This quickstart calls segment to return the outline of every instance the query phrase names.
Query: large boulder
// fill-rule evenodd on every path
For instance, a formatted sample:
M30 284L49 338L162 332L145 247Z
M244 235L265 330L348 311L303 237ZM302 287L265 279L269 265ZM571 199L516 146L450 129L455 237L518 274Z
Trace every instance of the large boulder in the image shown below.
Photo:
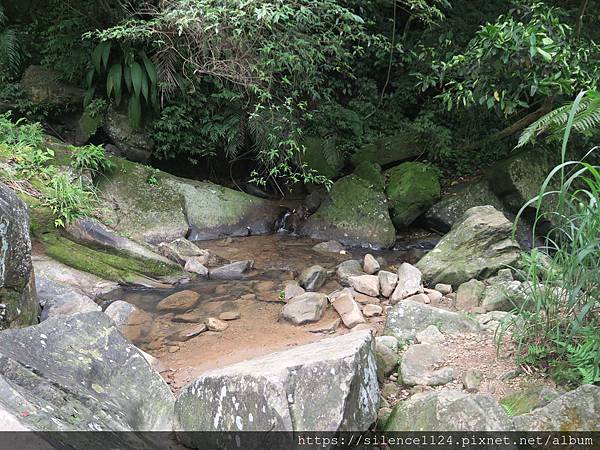
M319 208L299 229L299 234L322 240L335 240L345 245L362 246L370 246L376 248L389 248L395 243L395 231L389 215L387 201L383 193L373 190L368 182L354 175L350 175L340 179L333 186L328 197Z
M82 312L101 311L101 308L89 297L80 293L70 286L59 284L41 275L37 275L35 281L38 299L42 309L40 320L43 321L51 317L77 314Z
M107 111L102 129L114 144L118 150L118 154L132 161L139 162L146 162L151 156L154 146L148 132L144 128L136 129L131 126L127 113L118 109L111 105Z
M189 240L215 239L225 236L243 236L251 234L263 234L272 232L281 209L276 203L210 183L183 179L159 171L153 175L157 181L151 185L147 181L149 174L147 167L118 158L113 158L116 168L98 182L103 214L102 221L117 232L126 234L136 241L156 244L167 242L186 236L189 230Z
M463 314L449 311L412 301L407 299L393 306L388 312L387 318L384 330L384 335L392 336L396 337L399 341L415 340L418 333L424 330L431 325L436 325L441 332L448 333L475 332L481 331L479 325L476 321L470 319Z
M385 431L464 431L510 431L514 428L512 421L491 396L479 394L468 394L464 392L447 389L415 395L408 400L400 402L396 405L385 426Z
M74 106L81 106L86 92L82 89L61 81L59 72L55 70L40 66L32 65L27 68L24 73L21 80L21 86L31 101L35 103L49 105L57 107Z
M370 331L358 331L276 353L205 373L182 390L176 402L176 431L307 431L314 430L334 432L367 430L376 419L379 400L379 389L377 381L373 339ZM192 433L181 433L180 437L184 443L194 448L207 448L205 435L196 436ZM258 448L276 448L265 445ZM285 435L288 440L293 435Z
M392 210L392 221L397 228L407 227L423 213L429 209L440 195L441 190L438 173L432 166L418 162L406 162L386 171L387 182L386 193L389 199Z
M597 431L600 424L600 386L584 385L576 389L560 396L541 408L536 409L530 413L514 417L516 430L533 431Z
M386 166L415 158L423 153L422 147L410 136L406 134L399 134L392 136L384 137L370 144L365 145L356 151L352 157L351 161L355 167L359 166L362 162L367 161L379 164L381 166Z
M369 183L374 190L383 191L385 188L385 178L382 172L382 168L379 164L368 161L364 161L355 168L353 174L363 179Z
M25 205L6 185L0 184L0 329L31 325L37 322L40 311L35 289L34 275L31 257L31 243L29 235L29 222L28 213Z
M344 165L344 158L340 151L336 149L336 143L334 138L306 137L303 143L305 148L304 154L302 155L301 162L307 165L308 168L316 171L320 174L330 179L334 179L339 176Z
M64 317L53 317L38 325L22 329L0 331L0 407L24 428L35 431L170 431L172 427L174 398L165 382L150 366L138 349L123 337L110 318L101 312L90 312ZM73 448L131 448L132 442L136 448L144 448L143 438L132 433L106 433L100 441L94 435L82 433L68 435L55 433L51 437L58 440L77 444Z
M481 206L469 209L453 227L450 232L441 239L434 249L424 256L417 264L424 277L430 284L445 283L457 286L473 278L479 279L489 277L495 274L498 270L517 263L520 253L519 245L512 239L512 225L503 214L491 206Z

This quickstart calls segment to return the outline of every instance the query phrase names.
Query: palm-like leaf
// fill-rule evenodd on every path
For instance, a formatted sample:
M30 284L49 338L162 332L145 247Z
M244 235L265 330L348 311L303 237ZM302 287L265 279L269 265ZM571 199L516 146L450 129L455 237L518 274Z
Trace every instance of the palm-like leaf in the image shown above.
M533 123L524 130L520 137L516 148L521 147L531 142L535 141L535 138L543 134L556 139L561 137L566 127L573 102L569 102L545 115ZM587 91L583 96L577 108L573 121L573 129L580 133L584 133L600 127L600 92L596 91Z

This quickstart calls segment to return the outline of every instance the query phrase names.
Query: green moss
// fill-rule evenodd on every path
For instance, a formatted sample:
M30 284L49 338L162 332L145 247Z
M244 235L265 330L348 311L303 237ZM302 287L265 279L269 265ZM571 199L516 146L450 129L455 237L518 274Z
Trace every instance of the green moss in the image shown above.
M371 187L380 191L383 191L385 187L385 179L381 171L381 167L379 164L366 161L364 161L358 165L354 171L354 175L355 175L370 183Z
M397 134L399 135L390 136L383 138L362 147L356 151L351 160L353 165L356 167L365 161L378 163L382 166L407 160L418 156L423 153L423 149L415 140L412 136L405 134Z
M103 124L104 118L103 114L97 114L93 117L88 110L85 110L81 116L78 122L78 137L81 142L86 142L91 136L95 134L99 127Z
M418 162L406 162L386 171L385 175L387 176L388 180L386 191L392 206L392 219L396 227L400 228L408 226L420 215L433 205L434 201L440 196L441 190L438 172L431 166Z
M316 170L319 174L331 179L338 178L344 165L344 158L336 148L336 144L334 139L325 139L317 137L307 137L304 141L305 151L302 160L310 169Z
M499 402L499 403L509 416L515 416L525 414L544 406L553 400L559 395L557 391L544 385L539 385L537 386L531 386L519 392L514 393L504 397Z

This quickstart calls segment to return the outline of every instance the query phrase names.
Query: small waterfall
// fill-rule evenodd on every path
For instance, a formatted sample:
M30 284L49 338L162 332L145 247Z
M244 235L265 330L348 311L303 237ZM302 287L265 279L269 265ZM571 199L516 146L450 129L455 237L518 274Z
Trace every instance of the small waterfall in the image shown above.
M280 234L291 234L294 230L289 228L288 220L293 215L293 211L289 209L282 214L278 218L275 223L275 227L276 233Z

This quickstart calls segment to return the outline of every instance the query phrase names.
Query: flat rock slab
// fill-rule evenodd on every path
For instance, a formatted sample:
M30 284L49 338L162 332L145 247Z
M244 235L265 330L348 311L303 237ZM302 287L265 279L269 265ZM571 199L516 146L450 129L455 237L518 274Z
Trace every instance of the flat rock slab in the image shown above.
M90 312L70 316L50 318L37 326L0 332L0 410L4 409L25 429L37 431L169 431L172 426L174 398L169 388L158 373L154 371L139 350L123 337L109 317L101 312ZM155 446L139 441L144 438L131 433L106 434L100 441L96 436L78 433L70 436L52 435L56 439L76 443L73 448L99 449L104 448L142 448Z
M40 318L43 321L51 317L63 315L71 315L84 312L97 311L101 311L101 308L89 297L80 293L74 289L68 286L62 285L40 275L36 277L35 282L39 302L43 306Z
M379 284L379 278L374 275L363 275L359 276L354 276L349 278L348 280L353 289L360 293L373 297L378 297L380 293Z
M211 270L210 271L210 279L228 280L232 280L241 279L247 271L251 269L253 265L253 261L248 260L234 262Z
M321 319L327 305L327 296L323 294L307 292L307 293L300 295L289 300L282 310L282 317L286 320L295 324L300 325L305 323L316 322Z
M316 430L333 432L350 430L357 431L367 430L376 419L379 400L379 396L372 334L368 331L361 331L327 339L205 373L183 389L175 404L176 431L298 431ZM185 444L193 448L203 448L205 437L182 432L180 437Z
M443 362L443 353L441 348L436 345L428 344L417 344L409 347L403 355L400 366L401 379L403 384L411 386L418 385L424 385L435 386L447 384L455 379L455 372L453 368L445 368L435 369L436 366Z
M480 332L480 325L475 321L468 318L465 315L448 311L408 300L404 300L393 306L388 312L387 319L384 330L385 335L395 336L400 341L415 340L417 333L421 332L431 325L436 325L441 332L446 333L473 332Z

